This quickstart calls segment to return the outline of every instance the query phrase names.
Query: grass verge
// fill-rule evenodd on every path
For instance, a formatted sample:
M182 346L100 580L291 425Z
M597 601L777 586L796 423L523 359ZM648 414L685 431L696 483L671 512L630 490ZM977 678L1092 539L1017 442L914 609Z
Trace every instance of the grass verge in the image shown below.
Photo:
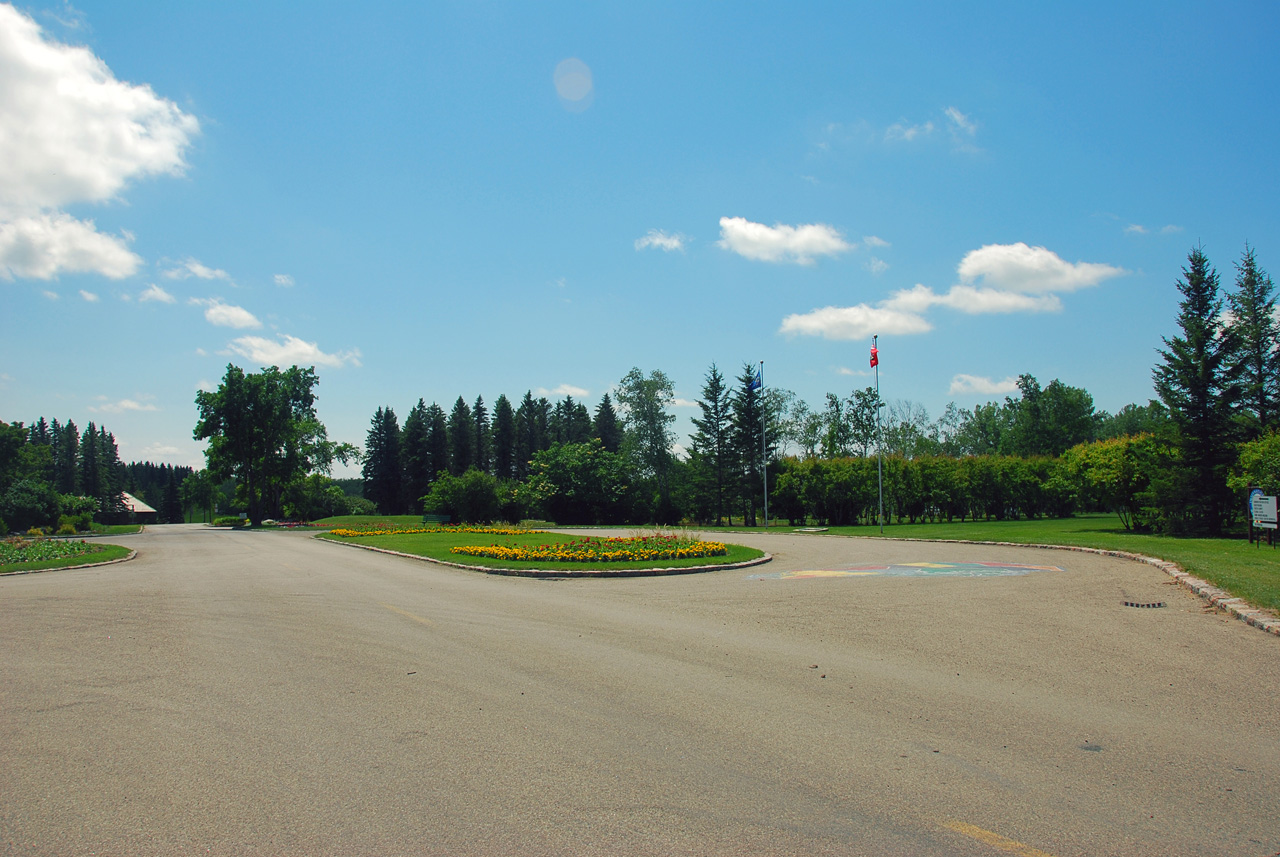
M323 533L320 538L371 546L451 563L497 569L530 569L550 571L583 571L588 569L637 570L660 568L685 568L715 565L729 565L763 557L763 551L736 545L726 545L729 553L725 556L679 559L662 559L650 561L594 563L529 561L519 562L451 553L451 547L497 545L513 548L526 548L549 544L569 543L580 540L580 536L549 532L514 535L499 535L479 533L461 533L443 530L435 532L345 538ZM374 524L385 525L391 518L375 518ZM413 519L411 526L421 526L420 519Z
M1259 607L1280 612L1280 547L1250 544L1246 539L1182 538L1127 532L1114 515L1091 514L1062 519L885 525L883 536L893 538L913 538L933 540L963 540L1080 546L1142 554L1177 563L1186 571ZM880 537L879 528L871 526L829 527L827 533L857 537ZM769 532L791 532L793 527L771 527Z

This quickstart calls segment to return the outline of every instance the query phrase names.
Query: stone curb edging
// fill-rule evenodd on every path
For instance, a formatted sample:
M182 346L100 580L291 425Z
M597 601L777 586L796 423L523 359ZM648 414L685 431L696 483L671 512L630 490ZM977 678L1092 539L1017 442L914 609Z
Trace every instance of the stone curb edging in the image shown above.
M67 566L54 567L41 569L19 570L0 574L0 578L30 574L78 569L92 568L130 561L138 555L136 549L131 549L126 556L111 560Z
M549 570L498 568L463 564L356 543L336 541L328 539L317 539L323 542L427 562L447 567L482 572L493 575L549 579L653 577L745 568L772 562L772 555L767 553L756 559L731 564L645 569L617 569Z
M1280 637L1280 619L1267 611L1258 608L1218 587L1188 573L1175 563L1149 556L1129 552L1079 546L968 540L939 540L873 536L868 538L881 538L892 541L937 543L943 541L950 543L1031 548L1080 552L1135 561L1156 567L1171 577L1180 585L1207 601L1211 606L1223 610L1251 626Z

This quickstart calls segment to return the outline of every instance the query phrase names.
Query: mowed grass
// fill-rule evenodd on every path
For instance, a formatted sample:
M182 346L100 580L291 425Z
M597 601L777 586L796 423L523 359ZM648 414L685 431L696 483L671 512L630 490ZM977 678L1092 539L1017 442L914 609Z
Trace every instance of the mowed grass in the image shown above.
M933 540L963 540L1080 546L1142 554L1177 563L1185 570L1257 606L1280 612L1280 547L1251 544L1244 538L1182 538L1127 532L1116 515L1090 514L1063 519L909 524L885 524L883 536L893 538L911 538ZM830 527L827 533L857 537L880 537L878 526ZM789 532L796 528L771 525L770 531Z
M555 571L582 571L590 569L637 570L660 568L684 568L732 564L762 557L763 551L736 545L727 545L728 554L724 556L656 560L640 562L593 562L512 561L452 553L451 548L458 546L480 546L497 545L510 548L535 548L542 545L569 543L580 540L581 536L549 532L508 535L453 532L440 528L422 533L349 537L340 537L325 533L321 538L391 550L445 562L496 569L531 569ZM385 526L393 518L374 518L374 524ZM408 526L421 528L420 518L413 518ZM345 520L339 526L355 526Z
M130 549L122 546L105 544L89 544L84 552L73 556L41 556L41 551L33 550L18 552L0 551L0 575L24 572L49 570L74 566L106 562L121 559L129 554ZM49 540L52 544L57 545L59 540ZM20 561L9 561L21 557Z

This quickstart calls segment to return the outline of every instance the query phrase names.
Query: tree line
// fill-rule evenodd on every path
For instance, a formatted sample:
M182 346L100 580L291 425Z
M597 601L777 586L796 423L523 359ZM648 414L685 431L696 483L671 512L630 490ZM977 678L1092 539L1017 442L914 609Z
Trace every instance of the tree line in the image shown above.
M155 508L161 522L182 521L189 503L180 489L195 474L194 468L144 462L121 462L116 439L105 427L89 422L82 433L74 421L47 420L43 415L30 425L0 422L0 533L11 531L24 532L31 529L86 531L94 519L107 520L125 515L122 493L127 491Z

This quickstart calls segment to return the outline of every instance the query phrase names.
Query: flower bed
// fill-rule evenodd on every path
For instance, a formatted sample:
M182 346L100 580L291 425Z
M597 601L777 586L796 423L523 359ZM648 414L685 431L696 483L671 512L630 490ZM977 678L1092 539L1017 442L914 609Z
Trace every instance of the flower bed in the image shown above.
M97 547L81 540L25 539L20 537L7 539L0 543L0 565L13 565L79 557L97 551Z
M567 562L596 563L641 562L720 556L728 554L727 545L717 542L707 542L670 535L648 535L628 538L586 538L564 543L509 547L497 545L453 547L450 553L521 562Z

